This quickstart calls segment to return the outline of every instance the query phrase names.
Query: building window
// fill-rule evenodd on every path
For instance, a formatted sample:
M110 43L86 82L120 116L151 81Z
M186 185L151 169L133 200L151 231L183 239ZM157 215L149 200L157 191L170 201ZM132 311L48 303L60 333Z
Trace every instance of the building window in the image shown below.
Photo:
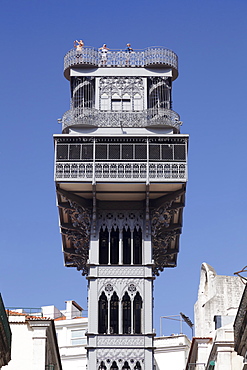
M119 369L115 361L113 361L112 366L111 364L110 370L118 370Z
M171 109L171 80L170 78L162 77L151 77L148 79L149 91L149 108L153 108L156 115L157 114L159 113L159 109L165 108L166 109Z
M141 264L142 262L142 232L140 227L138 231L135 227L133 237L133 263L136 264Z
M102 264L108 264L108 253L109 237L109 233L107 227L104 231L101 226L99 237L99 263Z
M107 333L108 321L108 303L107 298L104 292L103 292L100 297L99 299L98 308L98 330L99 334L105 334Z
M130 228L127 229L127 231L124 227L123 234L123 264L131 264L131 235Z
M100 79L100 111L126 112L139 111L143 111L144 107L144 101L143 94L144 88L143 79L139 77L132 78L126 77L104 77Z
M101 99L100 101L101 105L100 107L102 111L109 111L110 109L110 103L109 105L110 101L108 95L105 93L101 95Z
M119 231L118 227L115 231L112 227L110 238L110 263L113 264L118 264L119 262Z
M87 339L85 335L85 330L72 330L71 333L71 344L74 345L86 345L87 343Z
M130 298L127 292L126 291L122 300L122 318L123 334L131 334L131 303Z
M141 370L141 366L139 361L137 361L135 366L134 369L135 370Z
M98 369L99 370L107 370L107 366L106 368L104 361L101 361L100 365Z
M73 108L90 108L94 107L95 93L95 79L92 77L72 77L71 85L72 93L72 104Z
M119 307L119 299L116 293L114 292L111 298L110 303L110 334L118 334L119 330L118 331L118 327L119 313L118 315Z
M142 301L141 297L139 293L137 293L134 299L133 306L133 316L134 334L141 334L141 330L142 314Z
M124 363L124 367L123 365L122 370L130 370L130 367L127 361L125 361Z

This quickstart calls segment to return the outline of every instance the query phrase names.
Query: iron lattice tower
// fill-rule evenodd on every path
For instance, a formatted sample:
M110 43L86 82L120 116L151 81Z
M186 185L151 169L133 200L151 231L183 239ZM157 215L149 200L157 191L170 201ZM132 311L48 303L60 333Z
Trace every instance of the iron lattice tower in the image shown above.
M71 91L70 109L62 117L62 134L55 135L55 179L65 265L82 271L88 280L88 301L89 319L87 352L89 370L139 369L148 370L153 369L153 280L165 267L175 267L178 253L187 178L187 153L188 135L180 134L180 117L172 108L172 83L178 76L177 57L171 50L155 47L131 52L116 50L103 54L93 47L84 47L81 51L71 50L64 57L64 75L70 81Z

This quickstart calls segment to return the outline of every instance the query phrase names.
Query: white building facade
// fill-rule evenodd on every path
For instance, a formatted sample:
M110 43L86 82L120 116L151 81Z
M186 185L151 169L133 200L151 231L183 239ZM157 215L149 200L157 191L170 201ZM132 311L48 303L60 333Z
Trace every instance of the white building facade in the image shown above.
M7 370L62 370L55 329L53 320L17 312L8 311L8 318L12 334L11 359L7 366L2 367Z
M208 263L203 263L201 267L200 283L198 293L198 299L194 308L195 318L195 336L193 339L186 370L242 370L243 360L241 356L238 356L234 349L234 332L233 325L243 291L244 285L238 276L227 276L217 275L216 271Z
M151 48L141 51L109 51L102 53L93 48L85 48L79 52L75 50L66 53L64 73L71 86L71 109L62 117L63 133L55 136L55 177L65 264L69 267L77 267L88 280L88 334L87 353L89 370L115 370L120 369L153 370L153 280L165 267L176 267L187 178L187 151L188 135L180 134L180 117L172 108L171 92L173 83L177 76L177 56L170 50L163 48Z

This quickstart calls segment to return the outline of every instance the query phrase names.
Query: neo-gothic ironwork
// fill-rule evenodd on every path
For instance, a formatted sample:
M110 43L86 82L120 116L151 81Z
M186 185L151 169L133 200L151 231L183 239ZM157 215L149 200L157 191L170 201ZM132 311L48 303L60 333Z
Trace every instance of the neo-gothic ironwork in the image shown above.
M107 54L107 59L104 65L106 67L147 67L155 65L160 66L166 66L174 68L174 70L178 71L178 59L176 54L172 51L166 48L162 47L150 47L143 50L136 50L129 54L122 50L110 50ZM91 47L84 47L81 53L79 53L73 49L68 52L67 53L64 58L64 71L70 67L75 66L86 65L98 67L99 66L103 66L102 61L101 52L95 48Z
M150 108L141 112L109 112L97 110L98 109L77 107L69 110L65 112L62 118L62 126L64 133L68 127L79 127L81 126L90 127L146 127L159 126L164 127L166 126L174 128L179 134L181 123L179 115L174 110L163 108Z

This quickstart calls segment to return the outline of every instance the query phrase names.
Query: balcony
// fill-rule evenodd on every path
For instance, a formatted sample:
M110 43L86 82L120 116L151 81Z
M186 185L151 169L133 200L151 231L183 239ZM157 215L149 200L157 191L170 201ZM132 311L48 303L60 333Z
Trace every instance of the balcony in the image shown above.
M77 107L66 112L65 113L62 118L62 127L63 133L66 133L70 127L160 127L164 128L165 127L172 128L175 133L179 133L181 124L180 117L176 112L170 109L162 108L150 108L141 112L129 111L121 112L123 111L102 111L92 108Z
M128 181L128 180L141 182L153 181L163 181L184 182L187 178L187 165L184 163L149 163L149 164L137 162L131 163L114 162L102 163L95 163L91 162L83 163L75 163L60 162L56 164L55 173L55 180L58 181L64 180L71 181L93 181L91 182L100 181Z
M99 181L127 181L147 182L158 181L187 182L187 137L170 137L170 136L150 138L145 137L141 138L134 137L114 138L99 137L93 138L85 138L67 136L63 138L59 137L55 139L55 151L56 155L55 176L55 181L92 181L93 183Z
M109 181L125 182L132 181L149 183L153 181L157 182L161 181L182 182L187 182L187 136L179 137L134 138L88 138L70 137L55 139L56 151L55 181L81 181L104 182Z
M172 51L163 47L151 47L141 50L136 50L130 53L123 50L109 50L107 54L107 59L103 66L102 62L101 51L93 47L84 47L81 53L72 48L64 57L64 74L67 79L69 79L69 71L71 67L122 67L144 67L149 68L160 67L173 68L173 79L176 79L178 74L178 56Z

